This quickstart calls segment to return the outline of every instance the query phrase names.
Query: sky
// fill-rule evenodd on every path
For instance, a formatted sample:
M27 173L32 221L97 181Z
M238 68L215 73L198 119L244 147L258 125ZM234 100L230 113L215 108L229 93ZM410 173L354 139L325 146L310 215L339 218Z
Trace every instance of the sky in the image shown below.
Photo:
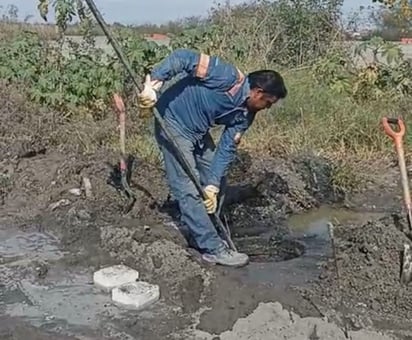
M107 22L111 23L115 21L125 24L140 24L151 23L158 24L190 16L205 16L210 8L216 4L218 0L147 0L143 1L135 0L95 0L96 4ZM23 18L29 15L33 15L32 21L38 22L41 21L37 8L37 0L0 0L0 4L3 8L12 3L18 7L19 11L19 17ZM343 7L344 13L348 13L352 9L357 9L362 5L367 6L372 4L372 0L345 0ZM230 0L231 4L241 3L245 0ZM53 21L53 17L50 17L51 21Z

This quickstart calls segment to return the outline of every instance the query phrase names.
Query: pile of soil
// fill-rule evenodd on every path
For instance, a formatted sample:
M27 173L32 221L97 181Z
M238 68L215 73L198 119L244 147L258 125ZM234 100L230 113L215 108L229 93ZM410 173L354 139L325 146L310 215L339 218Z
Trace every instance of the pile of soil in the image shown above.
M407 224L406 220L398 214L394 213L381 219L370 221L363 225L342 225L336 226L336 240L337 262L339 273L339 279L336 273L335 263L332 259L325 266L318 282L309 290L304 291L311 300L324 307L340 312L344 319L346 315L355 314L363 316L351 320L349 327L357 327L383 318L393 321L411 319L412 315L412 291L410 285L401 284L400 278L402 259L402 255L404 244L411 244L410 240L403 231Z
M311 317L302 318L298 315L286 309L279 303L260 303L258 307L248 316L237 321L232 330L220 334L219 339L224 340L245 340L256 339L263 340L284 339L307 340L305 339L328 340L343 340L347 339L358 340L391 340L394 338L371 331L367 331L349 332L347 337L345 332L335 324L329 323L324 319ZM211 340L216 339L210 334L199 332L195 340Z
M232 186L228 191L224 213L232 230L232 235L240 250L250 254L253 261L282 261L301 256L304 251L304 246L290 237L290 231L286 224L288 216L318 207L323 204L342 203L345 197L344 193L336 190L333 186L332 179L332 165L327 159L311 154L297 154L288 158L266 159L253 159L247 154L241 153L229 176Z
M159 285L163 296L169 303L180 308L184 312L195 312L201 304L212 276L194 257L186 248L185 241L179 232L171 227L166 227L162 225L156 225L148 226L130 225L128 226L110 226L102 227L100 236L103 247L109 252L110 256L131 267L139 270L142 279Z

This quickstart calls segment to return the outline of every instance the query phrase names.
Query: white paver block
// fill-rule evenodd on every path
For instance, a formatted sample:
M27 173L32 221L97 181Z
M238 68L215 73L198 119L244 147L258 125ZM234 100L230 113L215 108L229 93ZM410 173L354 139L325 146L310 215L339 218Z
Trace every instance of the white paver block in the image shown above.
M104 268L94 273L93 278L94 284L105 291L109 291L116 287L129 283L137 281L139 277L139 273L135 270L123 265L116 265Z
M140 310L146 308L150 305L154 303L159 299L160 295L160 290L158 285L150 284L146 282L140 281L138 282L128 283L121 286L117 287L112 290L112 299L115 303L128 309Z

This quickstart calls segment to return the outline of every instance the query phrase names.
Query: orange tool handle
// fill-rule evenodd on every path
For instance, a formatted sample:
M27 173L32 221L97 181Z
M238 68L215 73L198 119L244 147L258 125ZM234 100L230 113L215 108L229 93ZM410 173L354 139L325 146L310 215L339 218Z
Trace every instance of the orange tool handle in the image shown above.
M114 103L115 105L119 120L120 130L120 146L123 157L125 154L125 120L126 112L124 102L122 98L119 94L115 93L113 96Z
M389 137L393 139L398 158L398 164L400 169L401 177L401 182L403 190L404 202L407 212L408 216L408 220L410 228L412 228L412 208L410 192L405 159L403 144L403 138L405 134L405 124L401 118L390 118L384 117L382 120L383 127L385 132ZM397 125L399 129L399 132L394 131L389 124Z
M122 97L117 93L116 92L113 96L114 101L115 105L119 112L125 112L125 106Z
M400 118L391 118L383 117L382 120L383 127L386 134L391 138L392 138L395 143L396 147L402 144L402 139L405 133L405 125L402 119ZM390 125L390 124L397 125L399 130L398 132L394 131Z

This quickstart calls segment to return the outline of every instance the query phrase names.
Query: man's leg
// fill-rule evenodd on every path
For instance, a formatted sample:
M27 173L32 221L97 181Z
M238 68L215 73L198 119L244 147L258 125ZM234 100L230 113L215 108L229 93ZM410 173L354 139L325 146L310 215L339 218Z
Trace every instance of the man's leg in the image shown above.
M202 200L196 188L182 167L177 159L172 145L166 138L157 123L155 129L156 138L163 155L167 176L168 183L173 195L178 201L181 214L181 222L187 226L196 243L198 249L202 252L212 253L221 251L224 247L224 245L208 215ZM174 139L197 175L198 175L195 164L194 153L194 145L169 127L169 131L174 135Z
M215 152L216 147L214 142L212 138L208 132L202 140L195 145L195 150L194 152L197 170L199 171L200 178L201 184L205 186L208 184L207 181L210 176L210 168ZM220 185L219 198L217 211L220 216L223 204L225 196L226 184L227 183L226 178L223 178Z
M202 185L208 185L207 181L210 175L210 168L215 152L215 145L212 138L209 133L205 135L202 141L198 142L195 147L194 154L197 168L199 172ZM227 243L225 251L220 254L213 254L210 256L206 254L203 257L206 261L220 263L225 261L234 263L236 262L240 265L245 265L248 261L248 255L236 252L229 249ZM226 184L226 178L223 178L220 185L218 208L218 215L221 215L221 211L224 199Z

